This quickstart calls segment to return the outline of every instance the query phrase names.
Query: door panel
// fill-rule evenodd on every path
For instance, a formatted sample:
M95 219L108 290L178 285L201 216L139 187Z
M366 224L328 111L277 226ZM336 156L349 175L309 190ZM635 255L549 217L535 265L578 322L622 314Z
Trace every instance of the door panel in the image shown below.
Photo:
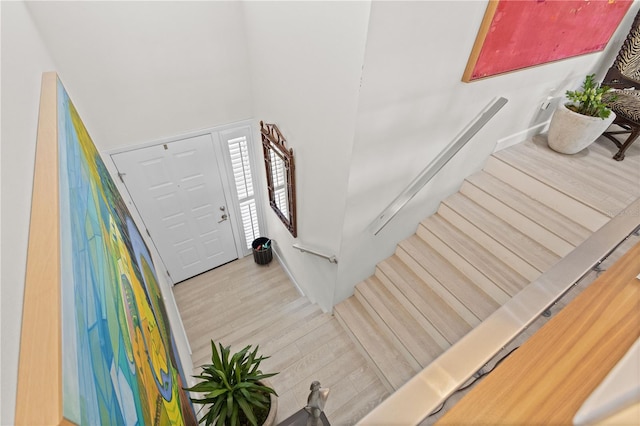
M174 282L179 282L237 258L237 253L226 201L212 140L210 135L205 135L149 147L113 155L113 159L156 246Z

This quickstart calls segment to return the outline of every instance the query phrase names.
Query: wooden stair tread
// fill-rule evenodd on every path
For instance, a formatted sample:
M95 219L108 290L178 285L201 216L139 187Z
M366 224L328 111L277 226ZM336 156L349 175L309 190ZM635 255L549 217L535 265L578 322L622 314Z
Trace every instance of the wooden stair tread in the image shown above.
M565 240L574 246L581 244L591 233L588 229L577 223L565 216L523 193L506 183L483 171L466 178L469 182L493 196L509 207L530 218L534 221Z
M498 218L479 205L460 193L456 193L446 199L443 203L455 211L499 242L511 251L533 266L541 272L546 270L558 261L560 257L526 235L525 235L503 220Z
M431 362L438 355L442 353L442 349L434 350L437 345L430 336L415 323L406 312L401 309L399 312L387 306L387 300L383 303L380 296L376 296L375 291L370 283L355 290L355 296L380 328L394 344L414 370L419 371ZM419 339L425 340L422 344Z
M398 256L394 255L379 264L376 273L383 276L397 288L422 316L426 318L451 345L472 329L472 325L467 322L459 313L425 282L412 271L407 265L402 262ZM474 316L474 324L479 320Z
M564 193L571 193L573 197L609 217L613 217L615 211L625 208L627 204L614 197L609 192L604 191L585 182L586 178L583 174L578 175L573 169L567 170L564 162L559 164L553 160L553 156L547 156L547 161L543 161L536 155L526 155L521 154L523 143L509 149L498 151L494 156L516 167L520 170L532 176L549 186L555 188ZM525 150L531 154L535 150Z
M405 361L403 355L394 347L386 336L378 328L372 319L358 300L353 295L334 307L334 315L342 324L361 350L364 356L371 361L382 381L389 387L391 391L399 388L410 378L418 372Z
M556 153L548 147L546 135L537 135L535 138L512 147L512 151L526 157L528 161L532 160L536 164L556 165L557 169L561 175L567 176L585 184L589 187L597 190L602 193L608 194L611 198L620 202L623 207L634 201L640 194L640 189L636 182L626 180L633 174L626 175L626 178L608 180L619 168L620 163L610 158L603 161L602 157L595 158L590 148L580 155L564 155ZM602 173L594 173L594 169L599 169ZM607 177L602 180L602 176ZM610 184L615 180L615 184Z
M452 266L424 241L415 235L405 240L398 245L398 248L404 251L419 262L429 273L445 287L461 302L480 319L486 318L497 309L500 305L473 283L463 274Z
M640 190L638 183L640 180L640 169L631 161L627 162L623 161L619 162L611 158L613 154L605 154L606 149L602 145L603 141L597 141L589 146L588 150L598 155L588 155L583 157L582 160L591 167L592 172L612 178L611 181L615 181L619 183L637 197L640 196ZM606 138L603 143L613 146L613 144ZM601 158L604 154L606 158Z
M422 364L420 362L407 346L403 342L402 338L394 333L393 331L377 311L375 306L368 302L368 300L357 286L354 295L354 296L369 315L372 320L374 321L379 331L385 334L386 337L397 350L401 353L405 360L411 368L417 371L423 368Z
M594 232L608 222L609 217L602 213L523 172L494 156L490 156L485 166L484 171L505 182L507 182L515 188L576 222L593 232Z
M474 285L478 287L491 298L500 305L505 303L512 297L493 281L443 241L421 224L417 229L416 236L421 239L451 264L456 269L469 279Z
M495 216L546 248L560 257L565 256L573 250L575 246L550 231L543 226L517 211L478 187L465 180L459 192Z
M590 156L589 160L600 165L600 169L605 171L603 172L607 174L613 173L616 176L622 176L627 177L630 184L636 186L637 186L637 182L640 182L640 169L638 166L637 162L629 161L619 161L613 160L612 156L618 151L618 148L614 146L612 142L606 138L602 137L589 146L589 150L594 152L596 155ZM640 192L640 188L635 190Z
M418 318L414 317L380 280L374 275L358 285L357 289L380 317L389 330L394 333L421 367L424 367L450 346L446 340L424 317Z
M470 238L470 240L475 242L502 260L517 272L531 282L538 278L541 273L540 271L493 238L460 214L442 202L438 210L438 214Z
M584 162L583 157L589 156L589 151L585 150L585 154L577 155L565 155L554 152L538 138L536 141L527 141L495 154L497 157L515 164L523 171L537 177L538 179L567 193L608 215L608 211L612 205L616 208L622 208L629 203L630 194L619 186L611 186L594 175L592 167Z
M420 263L419 259L415 259L410 253L398 246L395 255L417 276L423 281L428 283L428 287L450 306L465 322L474 327L481 322L480 318L454 295L448 288L441 283Z
M338 408L328 410L328 416L333 424L338 425L351 425L356 424L368 413L389 396L387 390L378 386L369 386L364 389L356 396Z
M417 233L421 238L425 239L427 232L431 233L441 241L446 244L496 285L500 287L508 296L512 296L526 286L530 281L506 264L491 252L470 238L450 223L439 214L436 214L423 221L419 227Z

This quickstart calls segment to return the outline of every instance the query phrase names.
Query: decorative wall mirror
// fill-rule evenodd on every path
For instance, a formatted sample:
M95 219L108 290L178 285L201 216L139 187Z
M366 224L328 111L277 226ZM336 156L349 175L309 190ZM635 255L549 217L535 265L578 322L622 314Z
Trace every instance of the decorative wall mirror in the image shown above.
M266 124L261 121L260 127L265 164L270 205L277 215L294 237L297 237L296 206L295 177L295 169L293 151L292 149L287 150L284 138L278 128L275 124Z

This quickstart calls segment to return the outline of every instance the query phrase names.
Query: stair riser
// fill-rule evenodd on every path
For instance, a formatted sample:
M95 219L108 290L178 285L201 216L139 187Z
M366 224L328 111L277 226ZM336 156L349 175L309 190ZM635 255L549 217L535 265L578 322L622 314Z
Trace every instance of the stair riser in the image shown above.
M426 229L424 225L420 225L417 231L417 235L436 250L459 270L497 302L502 304L509 300L511 296L505 292L477 269L454 251L435 235Z
M510 296L514 295L530 282L528 280L505 263L488 250L478 244L459 230L438 214L436 214L424 220L418 230L418 234L421 238L425 237L420 233L427 230L450 248L499 287Z
M499 218L461 193L456 193L446 199L443 203L453 210L468 221L522 259L534 267L539 271L544 271L559 260L560 256L538 243L531 237L519 231L508 223Z
M416 235L414 235L401 243L400 246L437 280L441 286L445 288L457 299L462 303L480 319L484 319L497 309L500 305L470 280L460 271L452 265L434 249Z
M484 171L505 182L513 186L530 197L557 211L593 232L603 226L610 218L586 206L582 203L552 188L494 157L490 157L484 169Z
M374 321L379 329L385 334L385 336L393 342L394 346L404 357L411 367L418 371L422 369L423 367L410 352L402 341L385 322L384 320L359 289L356 289L354 295Z
M483 171L466 178L468 182L488 193L511 208L528 217L535 222L543 225L551 232L559 236L574 246L581 244L592 232L565 216L543 204L531 198L507 183L496 178L490 174Z
M480 320L455 297L434 278L408 253L399 246L397 247L396 254L412 271L430 284L431 289L435 292L450 306L456 311L465 322L474 327L480 323Z
M534 144L521 144L516 152L512 150L496 153L497 158L519 169L524 173L534 176L543 183L558 190L572 193L575 199L611 218L615 212L623 209L636 198L624 189L617 185L610 186L604 180L594 177L593 168L587 167L580 161L576 161L574 157L569 156L562 166L556 162L557 156L542 158L540 149L541 147ZM568 176L561 171L562 167L568 167L576 172ZM580 173L580 178L575 176Z
M395 288L408 300L415 306L416 312L432 324L440 335L444 336L448 344L453 344L473 328L458 314L442 298L414 273L395 255L378 265L382 276L388 280L392 280Z
M446 350L451 345L437 329L416 307L404 294L386 274L378 267L376 270L375 275L396 300L400 302L404 308L424 331L442 350Z
M391 384L386 376L381 369L376 363L357 337L354 330L344 318L340 314L339 310L334 309L334 316L344 329L362 356L365 358L385 387L390 393L394 392L396 388Z
M342 322L348 333L366 358L371 361L371 365L384 383L390 387L392 391L402 386L407 380L415 375L419 370L413 367L405 360L403 355L392 341L386 337L386 333L380 329L361 303L354 295L342 302L334 308L334 312Z
M455 226L467 235L477 243L484 247L523 276L531 283L540 276L541 272L524 260L509 250L504 246L470 222L450 207L443 203L439 208L438 213L449 222Z
M492 213L512 226L550 250L560 256L565 256L575 248L574 246L546 229L542 224L535 223L523 215L507 206L475 186L465 181L460 192Z

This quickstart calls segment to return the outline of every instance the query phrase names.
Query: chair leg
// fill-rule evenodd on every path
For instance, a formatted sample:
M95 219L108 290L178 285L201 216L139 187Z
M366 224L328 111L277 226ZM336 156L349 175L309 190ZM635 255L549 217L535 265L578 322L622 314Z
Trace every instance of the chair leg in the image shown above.
M627 139L622 145L617 153L612 158L617 161L622 161L625 157L625 152L638 137L640 134L640 127L634 127L633 131L632 131Z

